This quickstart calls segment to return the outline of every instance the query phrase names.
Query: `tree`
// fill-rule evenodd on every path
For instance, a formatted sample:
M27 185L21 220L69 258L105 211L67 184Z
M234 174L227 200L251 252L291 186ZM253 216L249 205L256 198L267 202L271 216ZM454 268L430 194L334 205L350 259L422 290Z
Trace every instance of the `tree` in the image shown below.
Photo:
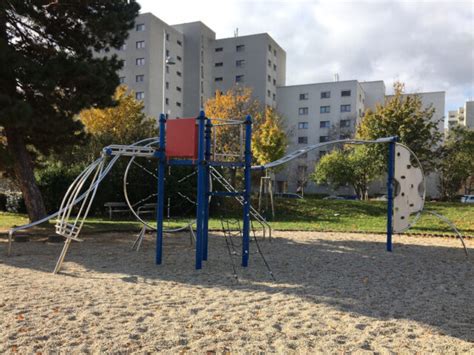
M205 105L205 112L208 117L217 118L224 120L235 119L242 120L248 115L252 116L253 129L252 140L252 147L254 156L257 163L262 164L282 157L286 148L286 135L282 127L282 120L275 110L269 107L264 107L256 100L252 98L252 89L238 86L224 93L217 92L215 97L208 100ZM223 125L214 127L218 144L218 152L225 154L238 154L243 147L239 140L240 132L239 126L231 125ZM235 171L231 169L231 182L235 185Z
M347 184L351 185L359 198L360 199L368 199L368 189L370 182L379 177L382 170L382 163L373 157L373 150L366 146L354 146L356 147L345 148L341 150L334 150L330 153L323 156L315 167L315 171L311 178L318 184L329 184L332 188L336 189Z
M77 118L84 125L86 134L85 144L72 146L66 149L59 154L51 154L46 161L41 161L42 168L37 171L37 179L41 190L45 195L45 202L48 210L54 210L58 208L62 197L68 186L82 170L99 156L103 147L112 144L129 144L145 138L156 136L157 132L155 126L154 119L143 114L143 102L136 100L134 92L127 92L127 86L118 86L114 95L115 106L102 109L96 108L85 109L80 112ZM102 207L105 201L123 201L123 171L129 160L119 160L108 175L106 184L102 184L96 197L96 206ZM137 193L150 193L150 183L155 184L154 180L149 181L149 176L144 176L142 171L132 169L129 175L135 184L129 188ZM147 165L148 170L153 171L155 162L150 163L146 160L137 159L140 165Z
M433 156L442 138L442 134L437 129L438 123L433 121L432 118L435 111L433 107L424 108L421 99L420 95L404 95L404 85L397 81L394 85L394 95L386 99L384 105L378 105L374 111L368 110L362 120L357 129L356 137L362 139L372 140L383 137L394 136L398 136L400 142L408 146L418 157L425 171L429 171L433 170L435 163ZM375 150L379 151L379 159L386 161L386 154L381 153L386 151L377 147Z
M7 141L7 149L14 176L22 192L30 219L37 220L45 215L44 203L34 178L34 158L37 153L47 155L52 151L59 151L65 146L76 142L82 137L82 123L72 118L84 107L104 107L112 104L111 96L119 82L116 72L123 65L115 55L101 58L93 55L94 51L109 52L111 48L120 48L132 27L140 6L133 1L122 0L110 1L93 0L64 2L59 0L51 2L8 0L0 2L0 123Z
M127 92L127 87L121 84L116 90L113 98L116 103L115 106L102 109L96 108L92 108L83 110L79 113L78 117L85 127L85 130L90 136L89 142L86 147L87 152L87 161L94 159L103 147L110 144L130 144L139 140L157 135L154 119L146 116L143 112L144 105L142 101L136 100L134 92Z
M253 136L252 147L253 154L257 164L261 164L262 165L281 158L285 154L287 142L286 134L283 128L282 119L274 109L270 107L266 107L265 109L263 122Z
M441 194L444 198L451 199L457 195L460 189L464 186L465 194L470 194L474 178L474 130L461 127L456 127L451 130L443 146L440 150L440 161L439 165Z

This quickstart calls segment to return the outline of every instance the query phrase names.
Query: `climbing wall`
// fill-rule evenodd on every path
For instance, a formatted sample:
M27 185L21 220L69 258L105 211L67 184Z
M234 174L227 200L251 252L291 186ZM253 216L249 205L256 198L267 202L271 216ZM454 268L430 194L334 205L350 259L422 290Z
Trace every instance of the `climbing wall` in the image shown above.
M410 216L422 210L424 203L424 196L423 192L424 186L424 178L422 170L418 167L413 166L410 159L411 153L408 149L398 143L395 148L395 172L394 177L399 186L395 190L393 216L393 232L398 233L408 229L411 225L410 220Z

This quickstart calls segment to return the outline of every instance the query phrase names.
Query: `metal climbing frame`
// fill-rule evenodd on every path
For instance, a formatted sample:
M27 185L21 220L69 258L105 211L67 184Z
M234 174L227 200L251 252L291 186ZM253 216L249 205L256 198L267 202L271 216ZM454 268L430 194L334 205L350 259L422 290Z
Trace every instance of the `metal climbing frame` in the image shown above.
M164 114L160 115L159 123L160 133L160 145L156 156L158 160L158 180L157 213L156 264L162 264L163 249L163 224L165 197L165 174L167 166L197 166L197 191L195 269L202 269L202 262L208 259L208 234L209 212L209 196L229 196L238 197L242 205L243 220L242 241L242 266L248 266L249 258L250 220L252 211L250 202L252 157L251 149L252 121L249 115L243 121L231 120L227 123L221 120L215 120L217 125L232 124L237 124L242 126L245 133L243 148L244 161L220 161L212 160L211 145L213 121L206 117L202 110L197 118L197 157L193 159L179 159L166 155L167 118ZM241 168L244 172L244 188L241 192L227 186L223 185L226 191L210 191L210 177L215 175L215 166L230 168Z

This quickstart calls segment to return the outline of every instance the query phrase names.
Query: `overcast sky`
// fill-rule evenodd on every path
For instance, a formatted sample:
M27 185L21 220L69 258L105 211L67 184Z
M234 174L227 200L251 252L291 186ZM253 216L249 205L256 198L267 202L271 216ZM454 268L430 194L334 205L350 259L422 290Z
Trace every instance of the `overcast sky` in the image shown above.
M287 85L332 81L336 72L341 80L384 80L389 93L394 79L405 82L408 91L446 91L446 109L454 109L463 105L466 100L474 98L474 1L361 1L247 0L196 0L192 1L174 0L138 0L142 7L142 12L151 12L169 24L173 24L200 20L216 32L217 38L231 37L237 27L239 35L268 32L287 53Z

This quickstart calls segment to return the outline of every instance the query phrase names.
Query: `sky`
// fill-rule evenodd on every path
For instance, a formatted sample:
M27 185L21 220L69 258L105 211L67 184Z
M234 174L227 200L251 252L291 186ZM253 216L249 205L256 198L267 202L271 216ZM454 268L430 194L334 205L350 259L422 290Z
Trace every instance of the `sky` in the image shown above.
M465 100L474 100L474 1L369 1L249 0L197 0L193 1L173 0L138 0L142 7L142 12L150 12L170 25L185 22L201 21L216 32L216 38L232 37L237 27L239 35L268 32L287 53L287 85L332 81L336 72L341 80L357 80L361 81L384 80L389 94L394 80L404 81L407 92L431 91L446 91L446 110L452 110L464 105Z

